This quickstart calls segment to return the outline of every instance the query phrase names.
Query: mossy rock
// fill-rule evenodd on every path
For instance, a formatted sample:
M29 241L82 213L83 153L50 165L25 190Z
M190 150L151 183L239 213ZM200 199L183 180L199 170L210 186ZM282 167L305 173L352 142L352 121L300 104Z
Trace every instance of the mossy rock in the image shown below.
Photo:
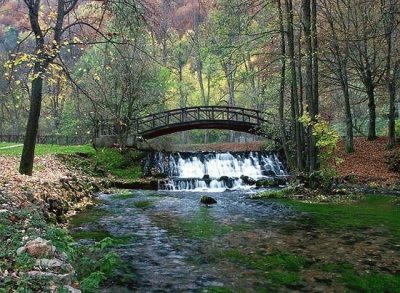
M210 205L218 203L217 202L214 198L204 195L203 195L200 200L201 203L206 205Z

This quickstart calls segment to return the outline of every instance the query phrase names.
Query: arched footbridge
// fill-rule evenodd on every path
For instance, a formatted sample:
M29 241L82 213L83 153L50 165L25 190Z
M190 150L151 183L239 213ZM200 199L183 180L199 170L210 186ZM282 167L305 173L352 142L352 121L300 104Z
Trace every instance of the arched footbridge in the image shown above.
M262 124L268 122L263 118L263 114L258 110L236 107L212 106L203 106L199 107L192 107L175 109L144 116L132 121L125 127L120 127L111 121L102 121L99 126L98 133L98 137L116 135L126 127L130 135L136 138L149 139L177 132L195 129L223 129L243 132L265 136L261 131Z

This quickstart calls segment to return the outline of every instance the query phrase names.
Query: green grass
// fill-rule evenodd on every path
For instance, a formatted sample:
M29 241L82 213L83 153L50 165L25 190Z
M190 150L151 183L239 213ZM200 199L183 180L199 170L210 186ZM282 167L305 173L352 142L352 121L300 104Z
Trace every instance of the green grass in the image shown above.
M122 154L118 151L114 149L107 148L99 149L99 150L94 159L97 160L98 164L105 168L117 177L129 179L141 177L141 168L140 163L136 162L141 158L141 153L136 151L132 151Z
M65 154L82 153L95 154L95 151L91 145L64 146L56 145L49 145L37 144L35 150L35 155L39 156L43 155L52 154ZM22 151L22 146L14 148L5 149L1 149L1 147L16 145L15 143L11 144L5 143L0 143L0 155L13 155L17 156L21 155Z
M96 241L100 241L108 237L112 239L112 235L107 231L103 230L99 230L93 231L89 230L87 231L83 230L81 231L73 231L71 234L71 235L74 240L87 239L91 239Z
M58 155L63 155L67 162L75 166L80 167L85 171L93 175L105 176L104 171L107 171L117 177L127 179L134 179L142 176L141 167L139 162L142 156L142 153L137 151L129 151L123 154L116 149L106 148L99 148L97 154L91 145L61 146L63 145L50 145L36 144L35 155L39 156L51 154ZM6 147L16 145L15 143L0 143L0 155L20 156L22 152L22 146L11 148L2 149L2 147ZM72 155L67 159L65 155ZM103 170L102 172L98 172L99 169ZM81 157L82 153L85 157Z
M152 201L146 200L141 200L143 201L138 201L134 202L134 206L137 208L144 209L146 209L152 206Z
M210 238L230 232L232 228L226 225L216 222L210 214L209 208L201 207L198 213L189 219L182 219L179 224L181 227L181 232L183 232L184 236L191 238Z
M300 272L307 264L307 260L303 256L279 252L266 255L259 253L250 253L248 254L236 249L231 249L233 250L224 251L219 254L219 258L227 259L247 269L255 270L260 278L264 279L273 288L295 284L302 281L300 274Z
M100 219L101 218L110 214L107 210L103 209L96 208L92 208L92 209L87 210L76 215L70 219L69 223L71 227L79 227L84 225L85 224L89 223L93 223Z
M319 204L307 203L296 201L282 200L286 203L288 203L300 211L307 212L310 216L308 220L313 224L321 227L337 229L351 228L360 229L378 227L383 227L389 230L394 238L400 239L400 205L398 199L390 196L367 196L359 202L348 204Z
M87 151L72 153L66 155L62 155L62 157L67 163L80 168L84 171L94 176L104 176L108 172L117 177L125 179L136 179L142 176L140 160L143 154L140 152L133 150L123 153L115 149L105 148L100 148L97 153L94 151Z
M111 197L110 198L114 200L123 200L133 198L136 196L137 196L137 194L130 192L123 192L125 193L120 193L111 195Z
M386 274L373 272L369 273L359 273L355 271L351 264L342 264L328 263L322 265L321 268L324 271L337 274L339 275L340 282L344 284L348 288L357 292L368 292L372 293L377 292L400 292L400 276Z

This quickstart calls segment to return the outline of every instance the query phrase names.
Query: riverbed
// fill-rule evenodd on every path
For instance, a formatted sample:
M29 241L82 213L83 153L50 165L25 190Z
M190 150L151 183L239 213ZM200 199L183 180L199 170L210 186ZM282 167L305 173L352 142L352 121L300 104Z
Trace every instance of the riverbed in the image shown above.
M199 203L203 193L186 192L127 191L121 194L101 195L98 205L73 219L71 231L79 245L92 245L107 236L116 240L110 251L117 253L123 263L103 285L102 292L342 292L346 291L381 292L400 292L400 243L395 223L386 224L384 219L366 220L365 224L352 221L353 217L369 219L368 215L357 210L357 203L348 204L341 210L333 207L331 215L327 209L324 215L318 206L301 206L274 200L253 200L251 191L224 192L208 194L217 200L217 204L208 206ZM400 212L397 199L385 198L383 203L381 199L364 201L366 205L376 208L378 202L388 206L388 213Z

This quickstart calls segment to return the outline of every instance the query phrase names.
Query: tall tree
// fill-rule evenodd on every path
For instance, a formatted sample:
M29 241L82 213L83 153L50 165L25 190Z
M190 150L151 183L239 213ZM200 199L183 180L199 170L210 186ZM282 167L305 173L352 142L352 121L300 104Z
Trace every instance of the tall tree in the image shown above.
M316 0L302 0L302 12L303 16L302 23L304 34L306 60L305 69L305 89L308 111L312 122L315 123L317 119L319 106L318 85L317 81L314 80L319 78L317 70L318 68L316 55L318 54L317 40L314 39L317 37L316 30ZM312 123L308 128L308 168L310 173L318 169L317 160L317 151L316 140L313 134Z
M293 0L285 0L286 13L286 17L288 29L287 28L288 44L288 52L290 71L291 95L291 111L293 130L293 141L295 142L296 154L296 166L298 170L303 170L304 165L303 150L303 127L299 121L301 114L300 108L302 103L299 99L299 93L297 73L296 62L295 49L294 20L294 15Z
M350 153L354 151L353 136L353 123L350 99L349 80L349 59L350 55L349 40L349 10L350 0L343 0L341 3L324 0L321 3L322 13L323 17L326 22L325 46L327 48L325 56L320 56L328 68L333 77L334 78L328 80L333 80L335 84L338 83L342 91L343 95L346 128L345 147L346 152Z
M388 128L388 148L393 148L396 144L396 140L395 121L396 117L395 112L395 103L397 88L397 82L400 76L400 48L398 44L400 40L399 24L400 4L399 0L381 0L381 12L383 17L386 46L386 61L385 78L389 97Z
M368 139L373 140L377 138L376 127L376 121L377 117L376 110L376 88L380 83L384 73L384 64L385 60L382 51L383 34L381 30L382 26L382 19L379 11L378 2L373 0L358 0L350 2L349 15L352 31L350 46L350 55L352 64L356 71L363 86L368 99L368 112L369 116L368 125Z
M28 11L31 29L35 37L35 59L32 74L29 117L27 123L23 149L20 164L19 170L21 174L32 175L34 155L42 102L43 80L49 66L57 56L61 47L63 34L66 30L64 21L70 12L74 9L79 0L66 1L68 0L58 0L57 5L55 21L51 30L44 28L40 18L43 8L40 0L23 0L26 6Z

